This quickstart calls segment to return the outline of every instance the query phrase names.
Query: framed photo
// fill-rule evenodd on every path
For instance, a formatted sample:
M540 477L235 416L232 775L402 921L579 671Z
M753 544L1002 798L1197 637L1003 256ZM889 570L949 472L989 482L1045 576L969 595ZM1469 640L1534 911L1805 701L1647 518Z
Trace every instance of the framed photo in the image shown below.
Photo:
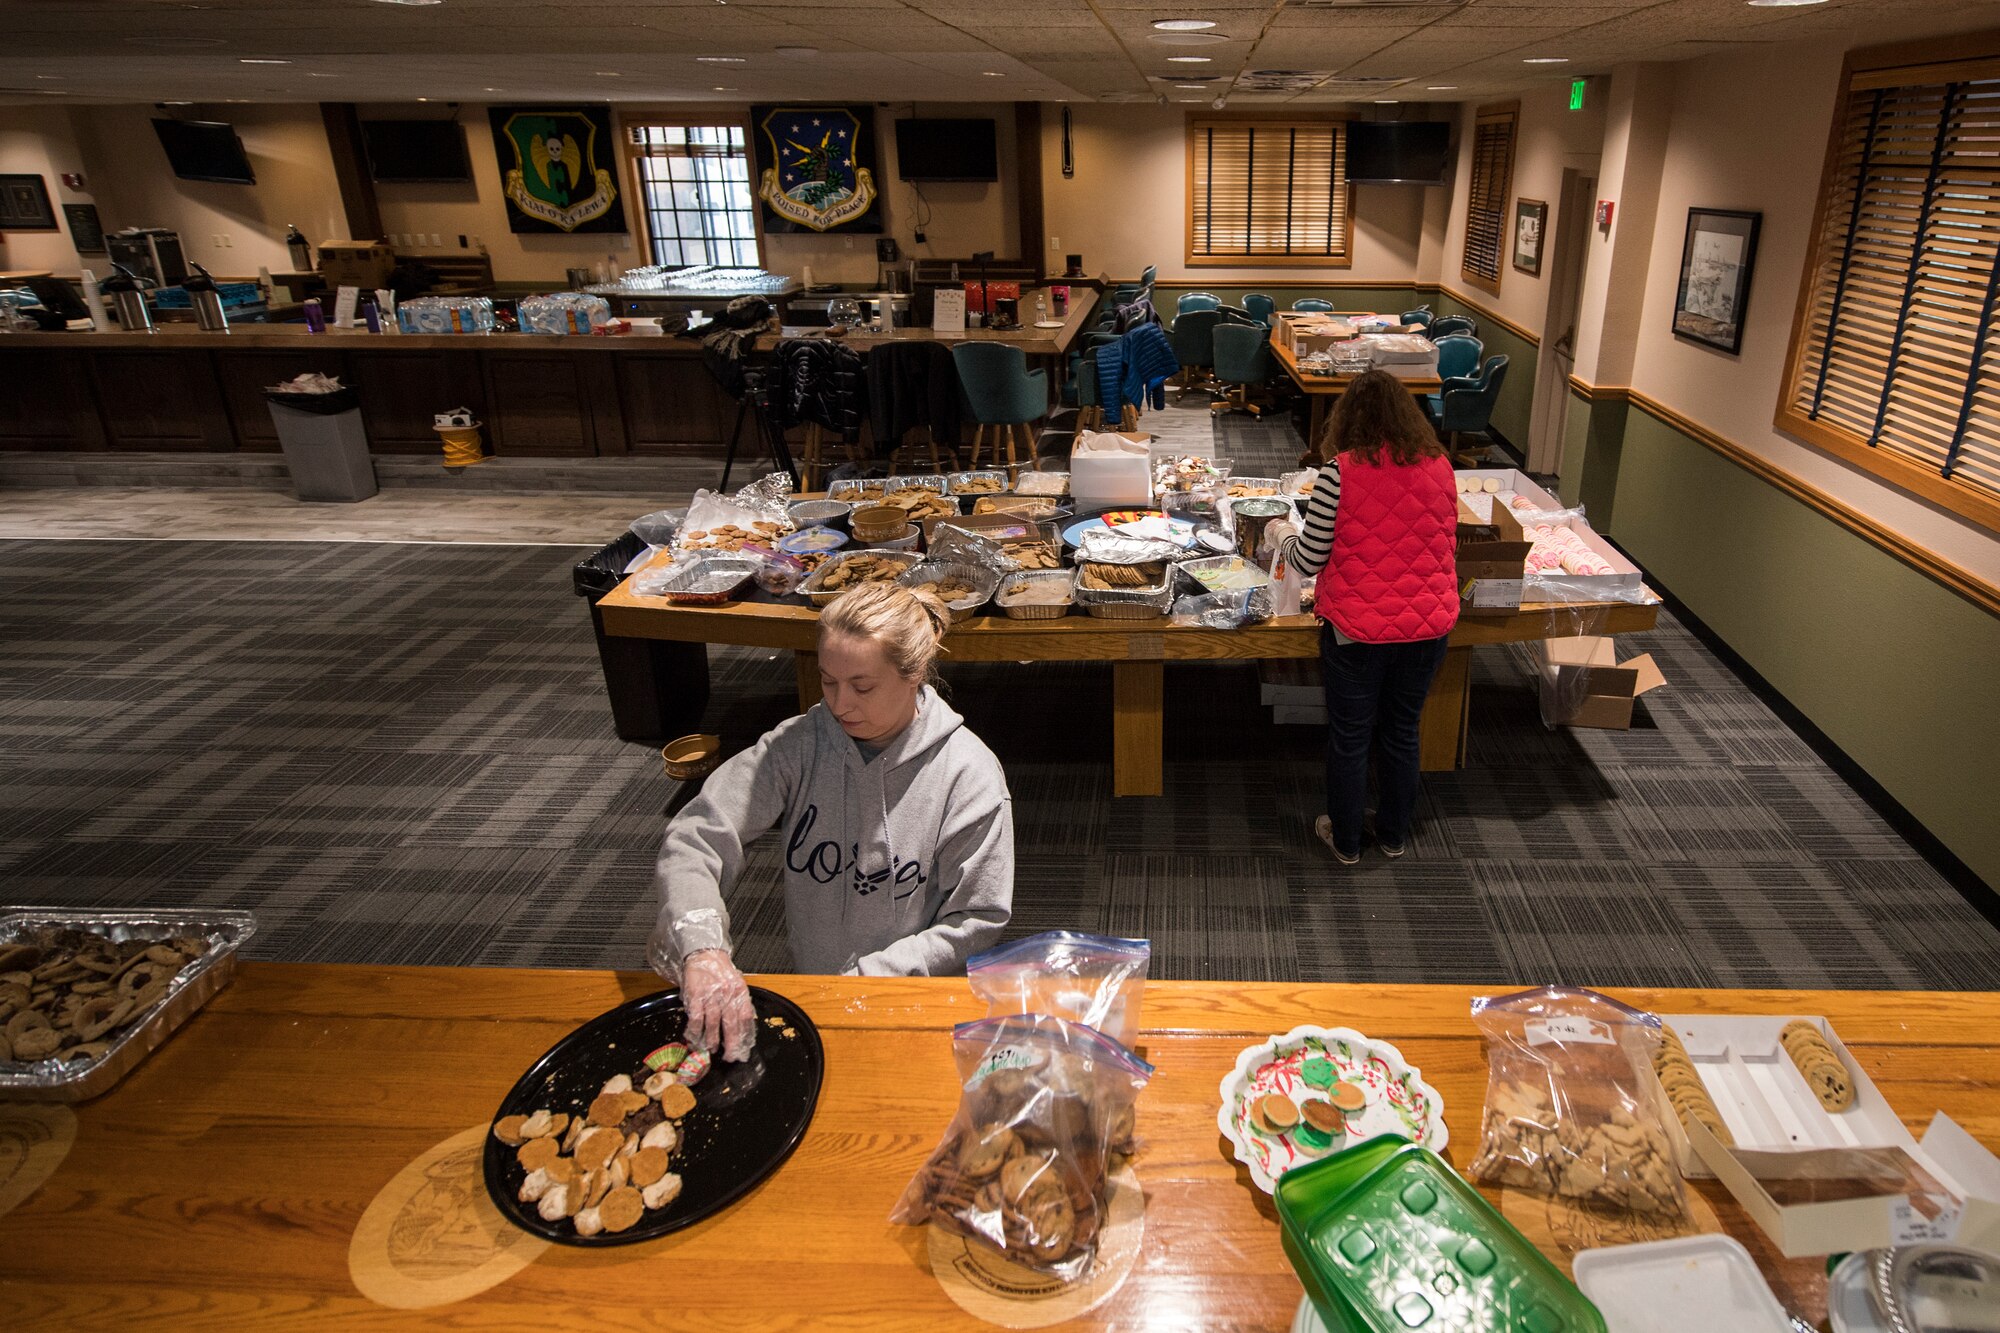
M1517 199L1515 208L1512 268L1532 276L1539 276L1546 232L1548 208L1547 202L1523 198Z
M1762 213L1691 208L1688 217L1679 284L1673 318L1673 333L1677 338L1706 345L1731 354L1739 353Z
M876 176L874 107L866 104L805 106L759 105L751 106L756 173L755 192L762 205L762 224L765 234L846 232L881 233L885 229Z
M35 231L58 229L58 223L44 178L35 174L0 174L0 231L14 230Z

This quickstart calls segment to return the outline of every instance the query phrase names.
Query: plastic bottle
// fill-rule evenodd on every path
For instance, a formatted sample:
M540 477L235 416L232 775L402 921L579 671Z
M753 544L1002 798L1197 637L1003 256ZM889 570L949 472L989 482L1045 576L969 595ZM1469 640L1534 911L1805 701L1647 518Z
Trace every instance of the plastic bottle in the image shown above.
M308 272L312 270L312 261L311 248L305 237L294 224L288 224L288 230L285 239L295 271L300 272Z

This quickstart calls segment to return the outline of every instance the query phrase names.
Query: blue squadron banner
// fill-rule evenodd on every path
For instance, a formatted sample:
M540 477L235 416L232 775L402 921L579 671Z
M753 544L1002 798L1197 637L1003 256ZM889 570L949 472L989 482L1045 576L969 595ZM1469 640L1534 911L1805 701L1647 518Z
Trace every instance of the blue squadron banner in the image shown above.
M880 232L884 230L875 177L875 138L872 106L754 106L752 116L758 171L758 196L763 205L763 226L766 233L828 232L833 231Z
M558 233L623 232L628 231L618 180L608 107L564 108L492 107L489 111L510 227L514 233Z

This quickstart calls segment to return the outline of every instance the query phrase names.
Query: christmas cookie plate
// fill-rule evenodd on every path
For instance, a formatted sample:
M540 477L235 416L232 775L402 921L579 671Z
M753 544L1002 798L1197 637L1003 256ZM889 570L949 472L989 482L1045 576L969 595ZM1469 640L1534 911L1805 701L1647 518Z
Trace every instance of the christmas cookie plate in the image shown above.
M1448 1139L1440 1096L1392 1045L1348 1029L1303 1025L1243 1051L1220 1085L1219 1128L1258 1187L1269 1194L1284 1171L1381 1134L1396 1134L1439 1152Z

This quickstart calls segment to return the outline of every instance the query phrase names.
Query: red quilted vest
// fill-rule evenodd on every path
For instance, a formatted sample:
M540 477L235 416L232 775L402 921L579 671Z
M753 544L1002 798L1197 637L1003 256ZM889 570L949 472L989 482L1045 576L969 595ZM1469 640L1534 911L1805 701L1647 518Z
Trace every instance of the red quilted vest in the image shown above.
M1449 633L1459 616L1459 594L1455 566L1456 500L1452 470L1444 457L1429 458L1414 465L1396 465L1385 454L1379 464L1369 464L1350 452L1339 456L1341 490L1330 557L1316 580L1316 613L1354 641L1385 644L1423 641Z

